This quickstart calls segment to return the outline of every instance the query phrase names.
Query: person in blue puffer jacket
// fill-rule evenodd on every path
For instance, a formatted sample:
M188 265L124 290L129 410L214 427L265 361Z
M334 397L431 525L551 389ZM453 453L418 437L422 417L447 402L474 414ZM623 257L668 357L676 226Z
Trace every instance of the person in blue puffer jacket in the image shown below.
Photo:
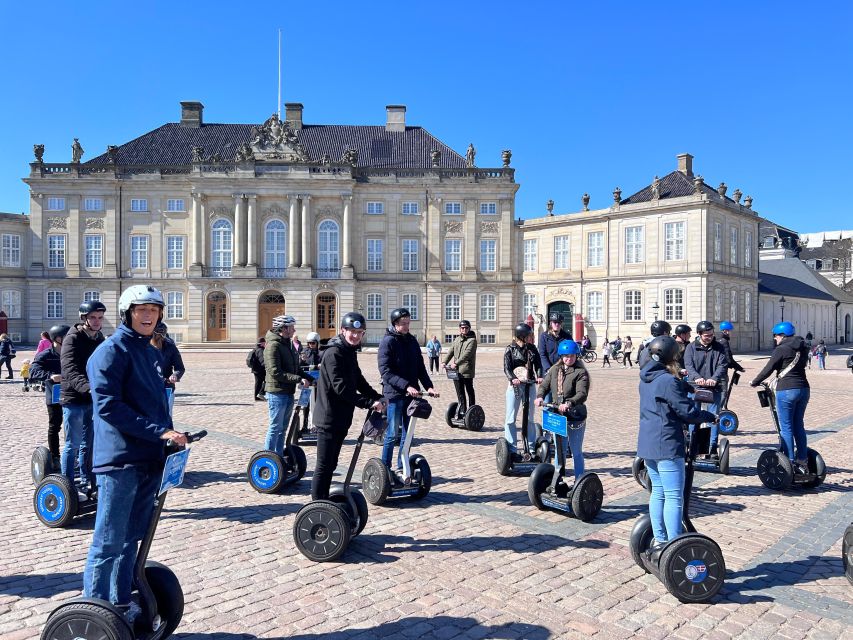
M89 359L86 367L93 401L94 446L92 467L97 479L98 501L94 533L84 572L84 597L107 600L119 608L131 624L140 611L138 603L131 601L133 570L139 543L149 527L166 453L166 439L183 446L187 444L186 436L173 430L158 351L149 344L156 325L162 319L164 302L159 290L149 286L133 285L122 294L119 301L120 324L114 334L97 348Z
M640 422L637 455L644 459L652 487L649 503L649 511L655 540L651 549L658 548L682 532L683 497L685 482L686 441L684 431L688 425L716 421L715 415L696 406L688 395L690 388L681 378L677 359L679 348L675 340L668 336L659 336L647 345L649 361L642 367L639 386L640 402Z

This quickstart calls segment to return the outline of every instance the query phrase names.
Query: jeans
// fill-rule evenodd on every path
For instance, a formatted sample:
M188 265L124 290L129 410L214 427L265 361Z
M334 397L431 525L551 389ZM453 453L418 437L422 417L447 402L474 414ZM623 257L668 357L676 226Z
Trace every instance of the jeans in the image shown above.
M381 457L382 461L388 468L392 468L393 453L398 434L400 432L401 440L401 447L406 438L407 432L410 422L410 418L406 413L406 409L410 402L410 398L400 398L393 400L389 400L387 410L387 416L388 426L385 435ZM401 451L398 451L397 462L397 469L401 470L403 466Z
M652 490L649 501L649 512L655 540L659 542L665 542L674 538L682 532L683 504L683 496L685 481L685 458L676 458L657 460L645 459L645 463L652 486Z
M98 499L95 528L84 571L84 597L106 600L116 605L125 605L130 603L133 580L133 569L138 550L138 545L147 531L153 513L154 499L159 485L160 473L136 467L127 467L123 469L97 474Z
M508 385L505 396L506 407L505 424L505 438L509 445L510 451L517 452L516 443L517 435L515 421L522 403L523 395L527 391L529 403L527 433L528 442L532 445L535 441L535 423L534 414L535 408L534 404L536 392L535 394L535 384L521 384L516 387Z
M562 448L564 459L568 456L569 447L571 448L574 474L575 479L579 478L585 472L585 466L582 448L585 431L585 422L580 428L572 429L570 422L567 431L568 436L559 438ZM555 466L557 466L556 455L555 450Z
M328 499L333 475L338 463L339 455L347 433L343 428L336 431L325 429L317 429L316 453L317 457L315 470L312 477L311 494L312 500L321 500Z
M276 452L279 456L283 456L284 448L285 430L291 416L294 404L294 397L292 393L276 392L268 392L267 395L269 418L270 421L265 443L265 449Z
M796 460L802 462L807 461L807 439L804 424L804 414L810 398L810 388L793 389L776 391L776 403L780 426L783 451L792 461ZM795 446L796 444L796 459L794 456Z
M713 402L705 405L701 403L695 402L695 405L700 409L706 408L711 413L717 414L720 409L722 398L722 390L720 387L726 385L719 385L712 389L714 397ZM718 432L719 428L717 423L710 423L711 434L710 437L710 447L716 447L718 440ZM692 435L695 425L690 425L689 430ZM704 452L696 452L699 453L706 453Z
M80 478L91 486L95 487L95 477L91 470L92 464L93 432L93 420L92 416L93 408L91 404L67 404L62 406L62 410L65 430L65 444L61 456L61 472L74 484L74 464L75 456L78 460Z
M819 368L821 370L825 370L826 368L826 355L824 354L819 354L817 355Z

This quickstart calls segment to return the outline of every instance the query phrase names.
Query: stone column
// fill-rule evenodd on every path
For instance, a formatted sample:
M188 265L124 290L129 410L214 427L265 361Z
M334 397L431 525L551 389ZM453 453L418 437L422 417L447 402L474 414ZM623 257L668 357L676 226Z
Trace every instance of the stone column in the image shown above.
M248 246L247 255L247 266L252 267L257 267L257 227L258 223L257 216L257 194L252 194L248 196L248 221L247 242Z
M288 195L289 203L288 245L288 267L298 267L301 261L297 257L298 252L297 239L300 234L297 222L297 212L298 196L294 194Z
M304 268L311 268L312 264L310 249L311 249L312 222L310 208L310 195L304 195L300 198L302 199L301 234L302 246L301 266Z
M350 195L342 195L343 203L343 217L342 260L342 264L343 268L351 268L351 219L350 221L352 196Z
M192 193L192 258L191 267L201 267L203 262L202 241L203 237L202 220L204 214L203 209L202 195L197 193Z
M81 258L81 254L85 249L84 245L85 225L85 220L81 220L82 196L68 196L66 199L67 204L68 228L66 244L66 277L80 277L80 266L85 263ZM76 200L76 206L73 204Z
M235 222L234 229L234 266L245 266L246 262L246 218L243 194L234 194L233 196L235 203L235 213L234 218Z

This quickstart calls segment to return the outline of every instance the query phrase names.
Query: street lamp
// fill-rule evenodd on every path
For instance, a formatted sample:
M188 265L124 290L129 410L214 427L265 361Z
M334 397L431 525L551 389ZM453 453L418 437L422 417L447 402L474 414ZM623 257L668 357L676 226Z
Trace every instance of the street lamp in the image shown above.
M656 301L652 306L652 308L654 316L654 321L658 321L658 313L660 308L658 302Z
M786 301L785 297L781 296L779 300L779 302L781 313L781 321L784 322L784 309Z

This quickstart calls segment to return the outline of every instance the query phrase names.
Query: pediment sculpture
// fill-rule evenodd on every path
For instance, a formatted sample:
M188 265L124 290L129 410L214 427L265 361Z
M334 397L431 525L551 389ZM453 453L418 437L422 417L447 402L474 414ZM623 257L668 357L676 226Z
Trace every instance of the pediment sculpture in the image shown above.
M305 150L299 142L297 133L287 121L282 122L276 112L270 118L259 127L253 127L251 133L252 137L250 144L251 151L256 160L270 159L283 160L290 162L309 162L309 157Z

